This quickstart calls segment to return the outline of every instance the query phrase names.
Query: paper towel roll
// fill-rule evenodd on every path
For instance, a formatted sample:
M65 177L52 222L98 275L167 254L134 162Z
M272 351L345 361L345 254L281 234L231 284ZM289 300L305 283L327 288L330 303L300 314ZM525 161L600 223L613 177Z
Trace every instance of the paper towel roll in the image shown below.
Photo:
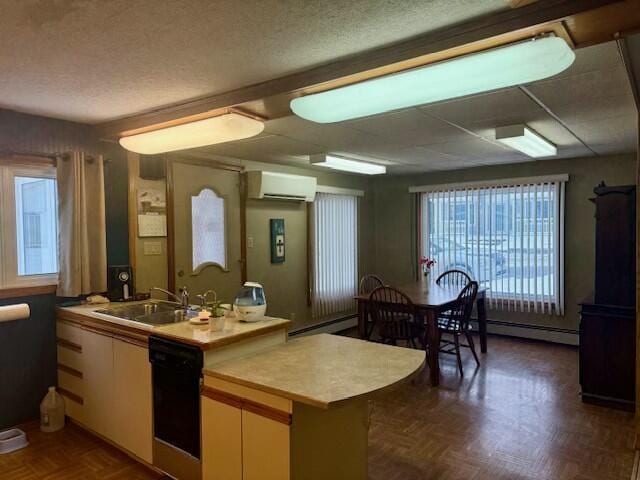
M12 321L15 320L29 318L30 314L30 309L28 304L23 303L19 304L4 306L0 307L0 322Z

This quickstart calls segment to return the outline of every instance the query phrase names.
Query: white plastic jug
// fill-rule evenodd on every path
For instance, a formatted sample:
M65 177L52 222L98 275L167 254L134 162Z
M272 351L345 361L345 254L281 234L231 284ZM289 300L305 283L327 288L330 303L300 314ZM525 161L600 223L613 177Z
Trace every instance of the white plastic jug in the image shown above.
M65 423L65 411L64 400L61 395L57 392L55 387L49 387L48 392L45 396L40 405L40 418L41 422L40 427L41 431L46 432L54 432L63 428Z

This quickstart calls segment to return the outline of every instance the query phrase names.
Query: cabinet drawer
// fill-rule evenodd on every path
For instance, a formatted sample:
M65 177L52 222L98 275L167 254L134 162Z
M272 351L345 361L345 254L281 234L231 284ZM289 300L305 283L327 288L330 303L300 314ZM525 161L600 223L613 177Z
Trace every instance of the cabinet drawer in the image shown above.
M57 345L57 354L58 364L60 364L78 371L83 373L83 354L81 353L61 345Z
M77 398L66 395L64 391L61 391L64 400L65 406L65 414L72 419L82 424L85 424L84 408L83 404L79 403Z
M62 344L70 343L69 347L70 346L76 346L81 348L83 344L83 332L80 328L61 321L56 321L56 332L57 338L63 340Z
M84 397L84 392L83 379L78 377L75 375L68 372L62 370L58 367L58 383L59 387L66 391L67 391L80 397Z

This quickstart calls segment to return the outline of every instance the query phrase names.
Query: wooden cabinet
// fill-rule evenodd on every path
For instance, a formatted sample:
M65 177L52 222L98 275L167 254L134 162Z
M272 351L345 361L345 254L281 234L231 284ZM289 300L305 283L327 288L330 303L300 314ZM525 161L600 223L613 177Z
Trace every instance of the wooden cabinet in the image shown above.
M152 402L151 369L148 359L148 348L128 342L104 333L92 331L69 323L57 321L58 350L58 383L65 402L67 416L147 462L152 463Z
M203 480L223 479L228 480L242 480L243 476L242 465L242 412L241 408L217 401L206 397L202 397L202 458Z
M344 404L327 409L301 404L273 394L217 378L213 378L205 374L201 397L202 407L202 480L366 480L369 414L367 401L363 399L350 401Z
M608 405L633 410L635 401L635 353L636 349L635 302L635 236L635 186L608 187L603 184L594 189L596 197L592 199L596 206L596 242L595 289L593 298L584 301L581 305L580 338L580 379L583 401Z
M580 341L580 379L583 401L617 407L633 411L635 399L635 354L636 350L635 337L635 308L595 304L591 302L583 302L581 306Z
M143 347L119 340L113 340L113 398L111 411L113 412L113 441L147 462L152 464L152 397L151 368L148 358L148 350Z
M596 196L593 200L596 206L596 269L594 304L604 305L627 306L631 307L635 306L635 281L636 277L635 264L636 255L635 248L635 240L636 218L635 214L636 198L635 186L607 186L603 184L593 189Z
M206 377L201 398L202 406L202 462L203 480L288 480L290 476L290 426L292 402L280 397L223 381Z
M290 426L283 423L247 410L242 410L242 448L243 470L243 480L288 480L290 476Z
M83 343L84 403L84 423L95 432L109 439L114 439L114 417L110 414L113 410L113 404L116 399L113 393L114 382L113 369L113 338L88 331L83 331Z

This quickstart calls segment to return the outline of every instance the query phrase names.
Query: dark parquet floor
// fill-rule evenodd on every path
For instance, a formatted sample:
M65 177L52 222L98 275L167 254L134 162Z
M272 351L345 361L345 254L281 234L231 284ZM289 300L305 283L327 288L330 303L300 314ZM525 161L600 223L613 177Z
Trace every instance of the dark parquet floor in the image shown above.
M489 353L481 356L482 366L476 370L469 351L464 351L465 378L460 380L453 357L443 356L441 364L443 380L439 388L430 388L426 369L415 381L385 394L372 403L370 439L369 476L371 480L503 480L628 480L631 475L634 453L633 448L633 414L581 403L578 393L577 349L571 347L490 336ZM42 434L35 423L26 426L31 444L24 450L0 457L0 480L33 480L158 479L157 475L107 444L73 425L53 434Z
M461 381L456 368L455 357L441 355L442 380L440 388L430 388L426 368L413 385L407 385L378 399L373 408L370 434L369 479L374 480L529 480L630 480L633 464L634 423L633 414L582 403L579 396L578 371L578 350L573 347L501 337L489 337L489 353L481 355L482 366L477 369L469 351L463 351L465 375Z

